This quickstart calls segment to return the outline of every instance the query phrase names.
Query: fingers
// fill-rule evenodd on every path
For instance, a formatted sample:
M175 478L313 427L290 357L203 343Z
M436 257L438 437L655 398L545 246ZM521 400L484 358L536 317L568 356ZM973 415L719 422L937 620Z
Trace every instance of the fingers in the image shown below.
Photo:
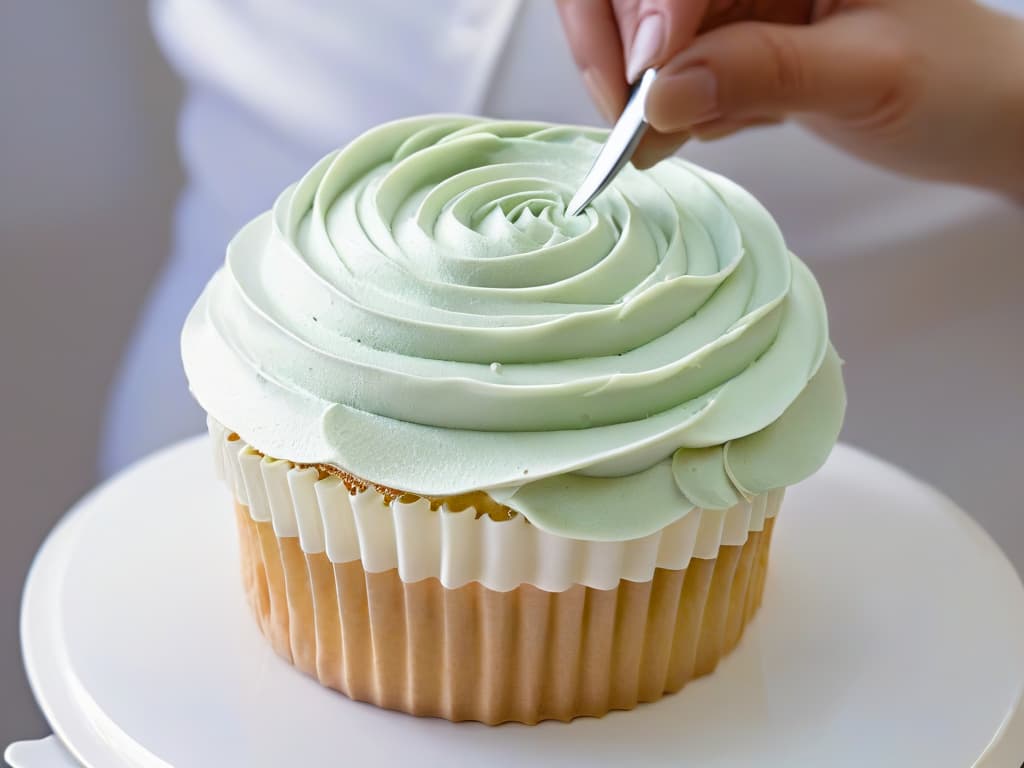
M594 102L607 121L613 122L619 115L628 95L627 83L633 83L649 66L663 66L672 62L674 56L690 47L697 33L743 19L752 19L784 23L804 23L821 14L824 7L836 0L557 0L557 5L574 58Z
M785 24L806 24L822 17L841 0L717 0L711 3L700 27L700 32L705 32L723 25L740 21L758 21Z
M640 169L646 169L676 152L690 137L690 133L686 131L668 134L661 133L649 130L645 135L636 150L631 160L634 166Z
M710 0L611 0L626 61L625 73L628 83L634 83L647 68L663 64L673 53L686 47L693 39L707 10Z
M747 119L727 120L714 121L701 126L695 126L692 131L692 135L701 141L710 141L726 137L745 129L756 127L760 127L780 124L782 120L778 118L751 118Z
M604 118L609 122L615 122L626 102L628 89L624 76L623 53L616 19L609 0L558 0L558 10L575 61L592 99Z
M632 159L632 163L641 170L648 168L673 154L684 144L693 137L701 141L710 141L725 137L744 129L779 124L782 120L775 118L750 118L752 119L720 120L696 126L689 131L666 134L651 130L647 132Z
M824 15L838 0L612 0L626 62L626 78L629 83L635 82L647 67L663 65L672 55L685 49L697 34L736 21L753 20L787 24L805 24Z
M729 123L777 118L792 113L818 113L850 119L867 118L882 104L893 101L905 85L908 65L904 51L885 29L867 29L862 21L853 21L837 16L810 27L741 22L723 27L700 36L695 43L664 66L649 95L645 110L652 127L663 133L675 133L720 122Z

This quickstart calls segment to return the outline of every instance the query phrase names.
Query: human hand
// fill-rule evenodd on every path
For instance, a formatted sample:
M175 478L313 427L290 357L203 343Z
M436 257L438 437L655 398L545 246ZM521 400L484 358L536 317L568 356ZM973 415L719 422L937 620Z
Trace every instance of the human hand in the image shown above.
M711 140L745 127L794 117L829 141L862 158L894 170L923 177L974 184L1024 198L1024 24L967 0L559 0L559 7L574 55L598 107L613 121L628 97L627 73L635 77L649 65L661 67L646 104L651 127L634 160L639 166L651 165L673 151L690 136Z

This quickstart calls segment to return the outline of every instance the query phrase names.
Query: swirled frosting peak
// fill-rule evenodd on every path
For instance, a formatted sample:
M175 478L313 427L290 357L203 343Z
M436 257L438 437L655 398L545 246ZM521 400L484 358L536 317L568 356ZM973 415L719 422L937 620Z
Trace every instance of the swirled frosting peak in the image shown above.
M839 360L830 346L824 300L808 269L789 252L773 219L747 192L721 177L675 158L644 172L628 167L583 214L568 218L565 207L596 153L603 134L583 128L430 115L383 125L323 159L230 242L225 266L214 276L190 315L183 333L183 356L192 391L208 413L266 453L300 462L333 464L370 481L424 495L449 495L483 489L545 530L581 538L619 540L647 535L696 507L726 508L743 498L798 481L821 465L837 437L845 405Z

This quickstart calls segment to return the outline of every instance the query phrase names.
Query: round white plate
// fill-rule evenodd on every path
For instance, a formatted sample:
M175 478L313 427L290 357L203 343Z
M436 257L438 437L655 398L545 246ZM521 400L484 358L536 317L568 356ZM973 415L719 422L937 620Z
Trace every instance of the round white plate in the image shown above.
M213 476L206 440L197 438L160 453L95 491L72 510L40 551L26 589L22 628L28 674L43 710L68 749L87 766L264 767L335 765L500 766L781 766L1016 767L1024 757L1024 728L1017 713L1024 688L1024 589L1011 565L982 530L943 496L875 458L841 445L818 475L790 491L778 524L764 606L736 651L710 676L659 702L594 720L494 727L406 716L350 701L303 676L272 654L242 600L229 498Z

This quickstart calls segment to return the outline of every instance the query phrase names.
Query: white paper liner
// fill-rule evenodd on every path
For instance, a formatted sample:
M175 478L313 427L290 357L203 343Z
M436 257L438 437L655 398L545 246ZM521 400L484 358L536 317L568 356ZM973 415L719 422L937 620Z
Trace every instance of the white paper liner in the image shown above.
M372 487L353 496L336 475L321 479L319 470L264 456L243 441L229 439L231 432L210 418L216 466L238 502L246 506L254 522L271 522L277 537L297 539L306 554L325 553L334 564L360 560L365 571L376 574L396 568L403 583L413 583L432 577L451 590L476 581L490 590L506 592L526 583L550 592L562 592L577 584L601 590L615 589L620 580L650 582L656 569L683 570L692 558L714 559L722 545L744 545L750 531L763 531L765 519L776 516L785 489L774 490L726 510L694 509L662 530L642 538L618 542L596 542L563 537L541 530L519 515L507 521L496 521L469 508L455 513L445 507L433 511L423 498L412 503L390 502Z

